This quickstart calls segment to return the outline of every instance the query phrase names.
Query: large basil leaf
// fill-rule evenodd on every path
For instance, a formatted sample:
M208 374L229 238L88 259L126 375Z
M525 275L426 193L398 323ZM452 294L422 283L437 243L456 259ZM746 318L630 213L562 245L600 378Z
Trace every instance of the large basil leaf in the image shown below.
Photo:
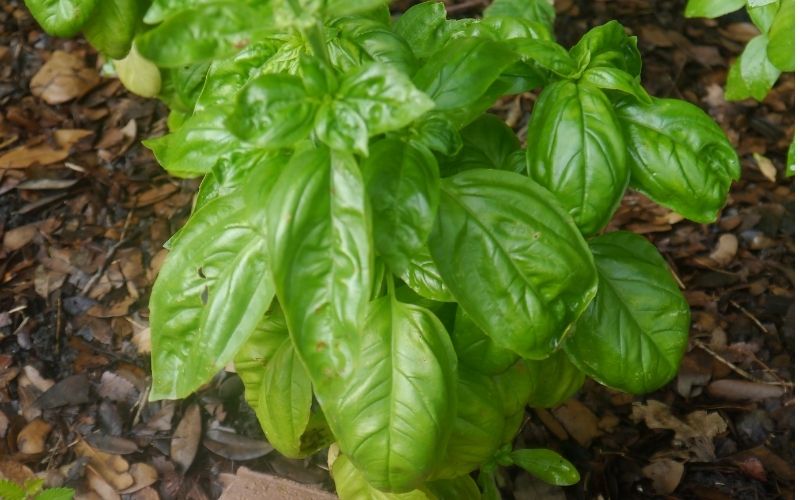
M412 49L404 39L379 22L360 18L343 18L335 23L330 27L337 33L329 35L328 48L332 63L336 67L346 72L370 62L378 62L392 67L405 74L412 74L416 64L415 58Z
M450 292L444 282L439 271L430 254L428 247L423 247L415 254L410 258L408 266L399 276L414 292L421 296L435 301L444 302L455 302L455 299Z
M552 3L548 0L529 0L525 1L515 0L494 0L490 6L485 9L484 13L484 17L489 18L500 16L504 16L542 23L548 26L552 26L555 18L555 10Z
M417 73L414 78L414 83L432 97L438 109L454 109L464 107L476 101L486 92L502 73L504 69L517 60L517 56L500 42L478 38L460 38L452 41L434 55Z
M435 499L470 500L481 500L481 493L472 477L467 474L458 478L447 480L434 481L427 484L425 488L432 496Z
M297 152L277 182L267 208L270 263L273 272L277 295L284 311L294 344L312 379L318 399L324 408L331 398L335 400L339 395L336 390L353 370L358 348L357 342L365 319L371 290L373 258L370 221L364 184L359 170L352 156L319 148Z
M520 55L524 61L545 69L559 76L566 78L573 76L578 72L578 67L575 61L566 50L558 43L550 40L534 39L522 39L518 40L513 40L510 44L514 49L516 53Z
M458 357L459 365L464 366L484 374L493 375L502 373L510 368L519 358L518 354L498 346L466 315L462 308L458 308L455 319L455 323L452 334L453 344Z
M387 491L406 492L421 484L440 457L454 422L456 402L456 358L448 334L436 316L426 309L384 297L372 303L365 329L361 332L360 351L345 391L337 400L323 406L341 449L359 469L372 486Z
M637 38L626 34L623 26L618 21L611 21L603 25L593 28L584 35L575 46L570 49L570 55L581 65L586 64L586 68L599 67L609 67L623 69L632 75L638 77L641 72L642 62L637 46Z
M71 37L77 34L89 18L98 0L25 0L25 4L35 19L49 35L63 37Z
M526 362L532 381L532 388L528 402L530 406L537 408L550 408L558 406L571 397L582 387L585 379L585 374L581 371L571 362L563 349L559 349L549 357L543 360L527 360Z
M198 5L190 9L180 11L155 28L137 36L137 47L146 58L163 67L175 67L210 60L235 53L250 41L256 33L268 29L264 25L265 13L263 8L254 8L242 2L224 1Z
M549 191L524 176L505 171L477 169L460 173L443 181L439 212L429 243L432 256L447 286L470 317L500 346L532 359L546 358L556 347L570 326L584 310L596 292L597 280L590 251L578 230Z
M538 39L544 41L552 41L553 38L550 26L541 22L532 21L522 18L503 15L484 18L481 22L470 27L468 33L501 41Z
M500 392L491 377L463 367L458 368L457 411L455 423L442 460L439 466L433 474L432 479L453 479L468 474L490 460L502 443L502 435L506 419L502 408L497 404L501 399Z
M510 442L518 432L524 417L525 410L532 387L532 381L525 362L519 360L505 371L492 377L499 392L502 411L505 417L505 421L501 437L503 444Z
M421 59L426 59L442 48L454 37L464 37L466 28L478 22L473 19L448 20L444 4L439 1L426 1L413 6L406 10L393 25L392 30L407 41L416 56Z
M88 41L99 51L115 59L121 59L129 53L134 36L143 16L147 1L143 0L98 0L90 17L83 27L83 32Z
M428 150L399 140L385 139L373 145L370 155L362 167L374 216L374 237L377 250L394 274L401 275L409 268L411 259L424 248L433 225L439 199L439 175L436 160Z
M617 112L627 143L628 156L631 169L631 185L662 205L669 207L689 219L707 223L716 220L718 210L724 205L731 182L739 177L740 169L737 152L730 145L725 134L715 122L699 108L687 102L669 99L654 99L651 104L630 102L617 108Z
M571 359L580 369L605 385L634 394L643 394L657 389L673 378L677 372L687 341L690 322L690 310L671 273L656 248L641 236L625 232L614 232L595 238L590 243L600 279L597 295L587 311L577 322L574 333L564 345Z
M227 127L238 137L260 147L278 149L290 146L308 137L313 127L315 116L319 103L309 96L300 78L292 75L268 74L254 79L238 94L229 116L226 121Z
M341 500L435 500L427 491L415 490L404 493L388 493L377 489L370 484L363 475L344 454L338 454L329 465L330 471L335 483L338 496ZM332 456L329 451L329 462Z
M767 53L770 60L776 67L782 71L794 71L795 65L795 0L781 0L781 4L769 32L769 43L767 49Z
M522 449L512 451L510 457L513 463L545 482L559 486L567 486L575 484L580 480L580 476L578 472L572 464L557 453L548 449Z
M652 99L639 81L639 77L633 75L619 68L605 67L598 66L587 69L581 75L581 83L585 85L590 85L605 90L612 102L617 102L619 98L627 95L632 96L641 102L646 103L650 103Z
M274 289L268 268L266 241L263 232L263 220L252 213L258 204L252 202L270 191L271 181L282 168L282 161L277 160L261 165L252 181L255 187L243 195L219 197L195 212L181 232L160 272L153 289L150 301L153 352L152 357L153 382L151 399L185 398L231 361L256 328L273 299Z
M316 135L333 149L359 152L366 155L369 137L404 127L424 114L434 106L433 102L410 81L408 77L392 67L375 63L357 69L346 75L332 101L323 105L317 117L315 129Z
M283 315L278 307L274 312L270 311L260 322L247 341L242 346L234 359L236 371L243 383L245 400L253 408L257 408L264 380L264 374L267 366L289 335Z
M684 13L686 17L698 17L715 18L738 10L745 6L746 0L689 0L686 6Z
M163 70L164 78L168 88L162 94L163 98L165 94L169 94L165 100L172 110L178 110L190 113L194 111L196 103L206 81L206 76L209 69L209 63L200 63L174 68L168 68ZM130 52L134 53L135 48Z
M507 126L503 120L495 115L484 114L461 131L463 148L454 156L443 160L441 166L442 176L448 176L466 170L481 168L488 168L506 170L522 173L525 167L524 158L524 153L521 149L519 139L511 128Z
M583 234L594 234L606 225L616 210L627 186L630 173L627 165L624 139L612 105L606 96L594 86L563 81L547 86L538 99L528 129L528 143L527 158L529 175L556 196Z
M772 64L767 56L768 36L762 34L749 41L742 54L731 67L729 72L725 90L725 97L729 100L739 100L752 97L760 101L764 99L782 72Z

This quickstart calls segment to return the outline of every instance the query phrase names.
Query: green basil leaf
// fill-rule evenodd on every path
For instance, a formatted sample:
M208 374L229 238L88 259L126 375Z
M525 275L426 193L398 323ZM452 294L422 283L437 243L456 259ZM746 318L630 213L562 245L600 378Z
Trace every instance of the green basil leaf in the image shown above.
M375 144L368 158L362 167L373 212L375 245L377 250L394 274L400 275L409 267L411 258L425 246L434 222L439 199L439 175L436 160L428 150L395 139L385 139Z
M457 154L463 146L463 142L456 124L451 120L442 112L433 111L428 113L416 121L410 128L411 140L431 150L446 156L451 156Z
M115 70L120 81L126 89L135 94L144 97L150 98L158 96L159 92L161 91L162 79L159 68L151 62L141 56L134 45L126 57L122 59L112 61Z
M770 0L766 2L756 2L748 1L747 10L752 22L755 24L762 33L767 33L771 26L780 7L780 0Z
M264 381L264 374L267 366L289 335L281 308L276 307L274 312L270 311L260 322L249 338L242 346L234 359L236 371L243 383L245 400L253 408L257 408Z
M172 108L183 110L190 113L194 111L197 101L206 81L206 77L209 69L209 63L200 63L174 68L168 68L164 70L169 83L171 94L168 105Z
M520 359L505 371L493 377L500 396L501 407L505 418L504 428L501 434L502 443L509 443L518 432L523 420L528 399L532 389L532 379L525 363Z
M793 140L791 144L787 153L786 168L786 176L789 177L794 176L795 172L795 141Z
M417 58L426 59L441 49L454 37L463 37L465 28L478 22L472 19L452 20L447 20L447 14L444 4L439 1L426 1L413 6L404 12L397 20L392 27L393 31L404 39L412 49Z
M243 143L226 128L224 110L220 108L210 108L194 114L189 118L175 131L158 138L143 141L144 145L152 150L160 165L172 175L182 177L190 177L207 174L222 157L233 152L248 149Z
M455 299L445 284L438 269L431 256L427 246L422 248L410 258L408 266L399 276L414 292L421 296L435 301L444 302L455 302Z
M570 49L570 54L577 63L588 59L588 67L609 67L623 69L637 78L641 72L642 62L637 46L637 38L633 36L628 36L621 24L616 21L611 21L603 25L593 28L584 35L575 46Z
M48 34L61 37L71 37L77 34L90 17L98 0L24 0L26 5L34 18Z
M489 18L500 16L504 16L542 23L548 26L552 26L555 19L555 10L552 3L548 0L529 0L525 1L515 0L495 0L484 10L484 17Z
M632 96L642 103L649 103L653 100L642 86L638 78L623 70L618 68L604 67L594 67L586 70L581 77L581 83L591 85L604 90L618 92ZM612 92L611 97L615 97Z
M448 287L469 316L500 346L532 359L547 357L556 347L570 326L584 310L595 293L597 280L590 252L580 233L552 195L530 179L510 172L478 169L466 171L443 181L438 219L429 241L431 253Z
M466 315L462 308L458 308L456 314L452 336L453 344L457 354L460 365L487 375L496 375L502 373L515 364L519 357L516 353L498 346Z
M552 41L553 37L550 26L551 25L540 22L528 20L524 18L507 16L499 16L485 17L480 23L474 26L478 29L479 36L487 37L500 41L538 39L545 41Z
M741 55L732 66L729 72L725 90L725 98L729 100L740 100L752 97L760 101L764 99L782 72L773 65L767 56L767 46L769 42L768 36L762 34L750 40Z
M269 29L264 24L265 14L262 9L258 9L241 2L226 1L198 5L190 9L180 11L155 28L139 35L137 39L137 47L145 57L162 67L174 67L206 61L236 53L253 38L255 33Z
M580 369L605 385L634 394L643 394L660 388L676 375L687 341L690 322L690 310L669 269L656 248L641 236L625 232L614 232L595 238L590 243L600 279L597 295L587 311L577 322L573 336L566 341L565 348L571 359Z
M686 6L684 13L686 17L698 17L715 18L738 10L745 6L746 0L689 0Z
M389 3L389 0L327 0L326 7L326 15L333 17L348 16L356 14L361 14L368 11L384 7Z
M531 39L523 39L519 40L513 40L510 44L513 48L524 60L562 77L567 78L577 73L578 69L576 62L564 48L559 44L551 40Z
M481 497L482 500L502 500L502 497L497 487L494 475L494 467L481 467L478 478L478 483L482 492Z
M548 449L522 449L512 451L510 456L515 464L524 469L536 477L547 483L558 486L567 486L575 484L580 480L580 476L578 472L572 464L557 453Z
M517 60L517 56L502 43L478 38L461 38L452 41L434 55L417 73L413 82L431 96L437 108L446 110L464 107L476 101L487 91L507 67Z
M699 108L687 102L669 99L654 99L652 104L629 103L616 109L627 143L628 156L631 169L631 186L641 191L655 201L694 221L708 223L716 220L717 212L725 203L731 182L740 176L739 156L729 143L725 134L715 122Z
M256 408L256 414L270 444L283 455L292 458L302 458L304 454L301 449L301 439L310 421L313 396L312 383L287 334L280 346L274 353L266 365L263 375L261 390Z
M403 128L435 106L429 98L415 87L408 77L390 66L371 64L346 75L336 95L328 106L324 106L318 116L315 129L317 136L325 143L338 150L354 150L366 155L368 137Z
M455 423L443 457L431 479L454 479L468 474L490 460L496 451L502 444L502 433L506 420L502 410L498 405L501 397L497 387L491 377L470 370L465 367L458 367L457 412Z
M570 81L560 81L546 87L537 101L528 128L528 148L527 152L528 172L531 178L554 194L563 208L567 211L583 234L594 234L606 225L616 210L627 186L630 174L626 161L625 142L612 104L604 94L592 85L577 85Z
M7 500L26 500L27 496L26 491L22 487L15 483L9 480L5 479L0 479L0 496Z
M537 361L527 360L526 362L532 381L532 388L528 402L530 406L537 408L550 408L558 406L571 397L582 387L585 379L585 374L581 371L571 362L563 349L559 349L546 359Z
M480 168L484 169L488 168L513 171L521 173L525 170L524 155L521 149L519 139L511 128L507 126L503 120L495 115L489 114L484 114L461 131L462 141L463 146L457 155L442 160L441 167L443 177L450 176L462 171Z
M370 220L364 184L359 170L352 156L320 148L299 151L292 159L271 193L266 213L269 254L278 298L285 314L295 347L309 372L320 404L325 408L329 399L335 399L340 395L337 390L352 370L358 347L357 343L366 315L371 290L373 261Z
M767 49L767 53L770 60L776 67L782 71L794 71L795 65L795 0L781 0L780 8L776 14L775 19L768 33L769 39L769 43Z
M256 78L247 84L237 96L235 103L226 121L227 128L241 139L263 148L278 149L291 146L300 141L308 138L314 124L315 115L319 106L315 99L309 96L300 78L292 75L268 74Z
M332 24L332 33L329 34L328 49L333 66L346 72L372 62L378 62L392 67L404 74L412 74L416 65L415 57L411 48L403 38L390 30L384 25L378 22L360 18L344 18Z
M406 492L421 484L433 466L438 462L454 422L456 403L456 358L447 332L434 314L421 307L400 303L387 296L372 302L365 329L361 333L361 349L345 392L327 407L323 406L340 447L373 487L386 491Z
M433 498L440 499L465 500L481 500L481 493L475 481L469 475L465 475L458 478L447 480L434 481L427 484L425 488L431 493Z
M120 59L126 56L130 50L133 39L140 25L146 6L146 0L101 0L96 2L94 10L82 29L85 37L97 50L115 59ZM144 55L148 59L153 59Z
M195 213L184 228L161 270L154 286L150 302L153 352L152 357L153 382L150 399L176 399L188 396L232 360L240 348L256 328L273 299L274 289L267 266L266 242L259 225L252 225L250 212L243 196L229 196L214 200ZM276 172L281 166L277 162L262 166L262 170ZM264 180L261 174L256 180Z
M417 490L405 493L388 493L377 489L370 485L363 475L344 454L339 454L329 466L331 474L335 482L337 494L341 500L435 500L428 492Z

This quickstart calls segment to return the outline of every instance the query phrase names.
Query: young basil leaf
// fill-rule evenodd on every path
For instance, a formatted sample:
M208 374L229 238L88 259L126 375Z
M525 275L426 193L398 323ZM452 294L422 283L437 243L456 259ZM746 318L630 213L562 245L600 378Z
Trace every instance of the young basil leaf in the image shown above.
M479 24L473 25L477 30L478 36L489 38L499 41L522 40L537 39L545 41L552 41L553 37L550 26L541 22L531 21L523 18L507 16L494 16L484 18Z
M767 53L770 60L776 67L782 71L794 71L795 65L795 0L781 0L781 4L774 21L768 33L769 41L767 49Z
M82 29L87 40L99 51L115 59L121 59L128 54L134 37L143 17L147 2L143 0L98 0L89 18Z
M575 484L580 480L580 476L578 472L572 464L557 453L548 449L522 449L512 451L510 456L514 463L536 477L547 483L558 486L567 486Z
M442 459L430 479L452 479L466 475L488 461L502 444L502 433L506 420L502 410L497 403L500 399L500 394L496 385L490 377L460 366L458 370L457 409L456 419Z
M405 11L397 20L392 27L393 31L404 39L412 49L417 58L426 59L441 49L453 38L457 36L464 36L463 30L478 21L470 19L456 20L447 20L447 14L444 4L439 1L426 1L413 6Z
M133 44L130 51L126 57L122 59L112 61L115 70L120 81L125 87L129 91L139 96L152 98L157 96L161 90L162 80L161 74L159 68L151 62L141 56Z
M495 375L505 372L520 358L516 353L498 346L466 315L462 308L458 308L456 314L452 336L453 344L457 354L460 365L487 375Z
M172 175L180 177L192 177L208 173L215 164L223 157L236 151L248 149L247 145L243 143L225 127L225 111L218 107L206 109L191 116L175 131L158 138L145 140L143 144L152 150L160 165Z
M646 104L652 102L652 98L642 86L638 78L623 70L618 68L606 67L592 67L583 72L581 76L581 83L590 85L608 91L614 91L609 95L614 98L613 92L617 92L631 96L635 98L639 101Z
M669 269L657 249L643 237L628 232L614 232L595 238L590 243L600 279L597 295L587 311L577 322L574 333L565 343L565 348L571 359L580 369L605 385L634 394L643 394L660 388L676 375L687 341L690 322L690 310Z
M478 169L464 172L443 181L438 217L429 241L430 250L445 282L467 314L500 346L532 359L547 357L556 347L570 326L584 310L596 292L597 279L589 249L578 230L550 193L528 178L511 172Z
M428 113L419 119L410 127L411 141L421 145L435 152L448 156L452 156L458 153L463 146L463 142L457 126L453 121L449 119L445 113L433 111Z
M367 481L363 475L344 454L340 454L328 465L336 486L336 492L341 500L433 500L439 497L432 497L428 492L421 490L415 490L404 493L389 493L376 489Z
M748 1L747 8L748 14L752 21L762 33L768 33L771 26L780 7L780 0L770 0L767 2L754 2Z
M209 63L199 63L175 68L166 68L164 72L169 80L172 93L169 104L171 108L184 110L191 113L195 110L195 106L205 84L210 65Z
M716 220L717 212L725 203L731 182L740 176L740 167L737 153L731 146L725 134L715 122L699 108L687 102L669 99L654 99L652 104L630 102L617 108L617 114L627 141L628 158L631 169L631 186L641 191L655 201L694 221L708 223Z
M240 348L256 328L273 299L274 289L267 266L266 242L259 226L252 225L251 212L242 195L216 198L194 214L184 228L158 275L150 300L153 353L152 358L153 384L150 395L151 399L176 399L188 396L232 360ZM262 165L262 170L276 172L281 166L277 164Z
M411 48L405 40L381 23L361 18L344 18L330 25L336 32L335 36L331 35L328 41L328 49L333 66L346 72L370 62L378 62L392 67L404 74L412 74L415 69L416 63L415 57Z
M317 100L309 96L300 78L292 75L268 74L256 78L247 84L237 96L233 107L226 121L227 128L241 139L263 148L278 149L291 146L308 137L314 125L315 115L319 106Z
M401 275L408 269L411 259L425 246L434 222L439 199L439 179L438 166L433 155L426 149L396 139L385 139L373 145L370 155L362 167L373 212L375 245L378 252L394 274Z
M537 39L519 39L511 41L510 45L524 60L564 78L569 78L578 72L578 67L575 61L563 47L554 41Z
M609 67L623 69L637 78L641 72L642 62L637 46L637 38L633 36L628 36L621 24L616 21L611 21L603 25L593 28L584 35L575 46L570 49L570 54L576 62L588 61L588 68L595 67Z
M570 215L583 234L594 234L605 226L613 215L621 200L628 183L630 174L626 161L625 143L613 106L605 95L592 85L576 84L570 81L560 81L546 87L537 101L528 128L528 148L527 152L528 172L531 178L554 194L562 206Z
M239 1L222 1L208 4L201 4L177 13L155 28L139 35L137 39L137 47L144 56L162 67L176 67L206 61L236 53L253 38L255 33L269 29L264 23L264 8L255 8Z
M559 349L546 359L537 361L525 360L532 380L532 388L528 403L531 407L540 408L550 408L558 406L571 397L582 387L585 379L585 374L581 371L571 362L563 349Z
M738 10L745 6L746 0L689 0L686 6L684 14L687 17L698 17L715 18Z
M90 17L98 0L24 0L26 5L34 18L49 35L61 37L71 37L77 34Z
M457 109L471 104L487 91L507 67L517 60L517 56L502 43L478 38L461 38L452 41L434 55L417 73L414 78L414 83L434 100L437 109Z
M268 246L277 295L285 314L295 347L310 373L320 405L325 408L329 399L335 400L340 394L337 389L352 370L358 347L357 343L366 315L371 291L373 258L370 220L364 184L359 170L352 156L320 148L298 151L278 180L267 206Z
M422 248L410 258L408 266L399 276L414 292L423 297L440 302L455 302L455 299L450 292L444 282L439 271L430 254L428 246Z
M257 408L264 380L264 374L267 366L289 335L283 314L279 307L273 307L274 311L270 311L260 322L249 338L242 346L234 359L236 371L243 383L245 400L253 408Z
M441 167L443 177L450 176L462 171L480 168L484 169L488 168L513 171L521 174L525 168L524 157L520 145L520 141L512 129L506 125L502 119L493 114L484 114L461 131L462 141L463 146L457 155L442 160Z
M433 102L423 93L417 89L407 76L389 66L378 64L372 64L360 68L345 76L339 89L332 102L322 108L317 117L315 129L317 136L325 143L338 150L356 151L366 155L368 137L384 133L404 127L424 114L434 106Z
M384 297L373 302L360 339L360 352L344 393L336 400L323 407L342 451L348 456L372 486L385 491L406 492L421 484L433 466L438 462L454 422L456 403L456 358L448 334L436 316L426 309Z
M552 3L548 0L528 0L524 1L516 0L495 0L484 10L484 17L489 18L500 16L504 16L542 23L547 26L552 26L555 18L555 10Z
M497 487L494 476L495 471L494 467L489 468L485 467L481 467L478 478L478 483L481 490L481 500L502 500L502 497Z
M752 97L759 101L764 99L782 72L772 64L767 56L767 46L769 42L768 36L762 34L750 40L741 55L732 66L729 72L725 90L725 98L729 100L740 100Z

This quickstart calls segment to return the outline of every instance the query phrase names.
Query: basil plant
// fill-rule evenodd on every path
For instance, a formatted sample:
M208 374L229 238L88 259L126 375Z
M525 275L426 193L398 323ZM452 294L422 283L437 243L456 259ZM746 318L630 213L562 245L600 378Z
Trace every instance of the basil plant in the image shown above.
M653 391L673 379L686 346L691 313L664 260L649 240L628 232L603 232L629 186L693 221L714 222L741 167L723 132L702 110L686 102L649 96L640 83L641 61L636 42L616 21L594 28L568 50L553 40L554 9L547 0L496 0L481 19L447 20L443 3L423 2L392 20L384 0L108 0L26 0L36 18L50 32L66 36L80 31L113 60L128 87L158 96L171 106L168 135L145 142L172 176L203 178L189 222L166 244L170 251L151 296L153 399L187 397L232 361L269 442L286 457L301 458L329 447L330 469L342 499L498 498L494 478L497 467L515 464L556 485L574 484L579 479L575 467L551 450L511 448L527 407L556 406L579 390L586 375L611 388L636 394ZM504 120L486 112L498 98L542 88L528 125L526 150Z

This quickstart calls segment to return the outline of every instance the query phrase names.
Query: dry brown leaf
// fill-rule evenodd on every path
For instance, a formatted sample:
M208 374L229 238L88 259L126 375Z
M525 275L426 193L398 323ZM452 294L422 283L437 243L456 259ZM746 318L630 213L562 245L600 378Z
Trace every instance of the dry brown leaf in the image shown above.
M552 410L554 416L574 439L582 446L586 447L590 444L592 440L602 434L598 426L598 418L590 409L575 399L570 399L560 406Z
M0 479L6 479L21 484L33 477L34 473L30 468L16 461L0 459Z
M155 483L158 479L158 473L156 469L150 465L143 463L133 463L130 468L130 473L134 479L134 484L120 492L123 494L130 494L148 487Z
M134 482L134 478L129 472L129 464L123 457L106 453L93 448L87 443L81 439L75 444L74 451L79 455L87 458L89 463L100 476L117 491L120 491L131 486Z
M4 439L6 436L10 422L8 418L4 412L0 411L0 439Z
M216 454L235 461L251 460L265 455L271 452L274 448L264 439L258 440L239 435L233 432L220 429L209 429L203 442L205 447Z
M679 484L684 472L684 464L670 459L658 459L641 469L644 476L652 480L654 489L657 494L664 495L668 495L675 491Z
M86 468L86 476L89 487L99 495L104 500L120 500L121 498L113 486L97 471L89 464Z
M142 489L133 493L130 498L132 500L160 500L160 496L156 490L150 487L146 487Z
M6 251L10 252L18 250L30 243L38 233L38 223L33 223L21 226L6 231L3 237L3 247Z
M752 154L760 171L766 178L772 182L775 182L777 177L777 169L771 160L757 153Z
M6 169L27 168L36 165L45 166L65 160L69 155L72 147L81 140L92 135L92 131L79 129L62 129L55 132L53 136L55 145L46 142L35 145L26 145L18 147L0 155L0 169Z
M721 235L715 248L709 256L713 260L718 264L724 267L731 263L737 254L738 248L738 238L733 234L727 233Z
M17 437L17 446L20 452L24 454L33 455L41 453L45 451L45 444L48 436L52 429L52 425L41 419L35 419L26 425L20 432Z
M723 379L721 380L716 380L710 384L707 389L708 393L713 397L733 401L760 401L766 399L779 398L785 394L784 389L780 386L742 380L730 379Z
M127 315L130 307L136 300L135 298L128 296L108 306L104 306L99 304L92 307L87 311L87 315L98 318L106 318L119 317Z
M136 389L132 383L119 375L109 371L102 373L100 384L98 388L98 393L101 397L109 399L113 401L122 402L127 402L131 403L136 401L138 395Z
M181 468L183 472L188 470L195 458L201 438L202 428L200 409L197 404L191 404L186 410L173 435L170 446L170 456Z
M665 429L674 431L676 441L685 445L698 461L704 462L713 460L715 458L713 438L727 431L727 425L724 419L717 413L708 413L704 411L696 411L687 415L685 422L674 416L667 405L659 401L649 399L645 404L639 403L634 403L632 409L632 418L635 422L644 421L649 429Z
M89 383L86 375L81 373L64 378L54 385L40 396L36 402L37 406L43 409L50 409L70 405L75 405L84 404L89 402Z
M69 53L61 51L55 51L50 58L32 78L30 84L31 92L34 96L39 97L49 104L60 104L82 96L100 83L101 79L96 70L87 67L82 59Z

